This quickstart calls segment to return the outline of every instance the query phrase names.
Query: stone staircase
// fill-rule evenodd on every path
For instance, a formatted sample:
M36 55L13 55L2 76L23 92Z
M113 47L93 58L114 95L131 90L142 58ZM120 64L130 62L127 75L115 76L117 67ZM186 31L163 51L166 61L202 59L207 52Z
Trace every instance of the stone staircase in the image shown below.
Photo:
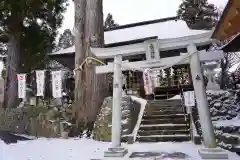
M148 105L146 109L143 117L141 123L136 140L136 141L145 142L173 141L177 142L188 141L190 140L190 129L189 118L187 114L185 114L181 106L181 101L179 100L156 100L152 101L149 101Z

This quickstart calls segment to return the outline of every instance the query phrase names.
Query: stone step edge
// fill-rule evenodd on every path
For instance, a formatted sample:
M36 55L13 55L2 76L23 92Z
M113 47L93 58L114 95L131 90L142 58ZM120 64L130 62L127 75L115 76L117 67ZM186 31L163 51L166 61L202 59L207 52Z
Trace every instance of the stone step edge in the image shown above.
M168 118L170 119L166 118L160 118L158 119L142 119L142 122L146 122L157 121L165 121L170 120L168 121L172 121L174 120L172 119ZM180 119L176 118L177 119L173 121L186 121L185 120L185 118L178 118ZM186 120L188 120L190 119L186 117ZM174 123L173 122L173 124L174 124Z
M155 135L141 136L138 135L137 138L166 138L164 137L168 138L172 137L170 138L175 138L175 137L179 138L182 137L180 138L184 137L188 137L186 138L190 137L190 134L177 134L173 135Z
M177 124L171 123L167 123L165 124L141 124L140 127L163 127L168 126L166 127L171 126L172 127L176 126L180 127L178 126L184 126L184 127L188 125L189 124Z
M157 130L149 130L151 131L147 130L140 130L137 132L142 132L140 133L147 132L159 132L157 131L161 132L161 131L165 132L163 131L168 132L173 132L177 131L175 132L181 131L182 132L186 132L190 131L190 129L182 130L183 129L177 130L173 130L169 129L165 130L161 130L155 129Z
M153 114L161 113L159 114L163 113L170 112L174 112L171 114L183 114L183 111L171 110L150 110L145 112L146 114L149 113L155 113ZM169 114L170 113L168 113L168 114Z
M164 115L145 115L142 117L154 117L161 116L165 117L170 116L185 116L186 115L187 117L187 114L166 114Z

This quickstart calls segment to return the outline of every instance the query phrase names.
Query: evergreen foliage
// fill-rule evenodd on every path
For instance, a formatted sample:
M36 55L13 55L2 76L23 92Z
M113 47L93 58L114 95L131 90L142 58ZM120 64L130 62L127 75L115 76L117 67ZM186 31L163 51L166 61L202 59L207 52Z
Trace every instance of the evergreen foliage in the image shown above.
M179 7L179 9L177 12L178 17L186 22L189 27L189 28L194 29L202 30L203 29L209 30L213 28L217 23L219 18L219 13L215 5L214 4L210 4L206 1L208 0L183 0L183 1Z
M57 50L64 49L70 47L74 45L74 37L70 29L66 29L60 36L57 47Z
M54 47L54 43L57 33L57 29L61 26L63 18L63 13L66 9L67 5L67 0L0 0L0 42L7 44L6 76L5 87L5 93L4 108L13 108L17 106L19 102L17 96L17 83L15 83L16 79L18 73L23 72L28 73L32 70L44 67L44 63L47 61L46 53L51 52Z
M2 0L0 3L0 41L6 43L10 35L16 37L19 43L21 56L20 61L22 72L28 72L44 59L46 53L51 52L54 47L54 43L57 33L57 29L61 26L63 18L63 13L66 9L67 5L67 0L11 0Z
M112 14L108 13L108 14L105 20L104 25L104 29L108 29L113 28L118 26L120 25L116 23L113 18Z

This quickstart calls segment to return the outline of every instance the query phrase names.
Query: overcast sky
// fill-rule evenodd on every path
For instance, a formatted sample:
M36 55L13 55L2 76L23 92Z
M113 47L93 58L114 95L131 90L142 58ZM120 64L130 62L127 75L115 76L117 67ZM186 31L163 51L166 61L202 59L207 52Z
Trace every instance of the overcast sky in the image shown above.
M143 21L168 17L175 16L178 8L182 0L103 0L103 3L104 19L108 12L112 14L114 19L117 23L121 25L126 24ZM69 0L70 5L69 6L64 16L65 17L62 28L61 27L60 32L63 32L65 28L66 29L73 29L74 21L74 5L72 1L73 0ZM207 0L211 3L215 4L219 7L224 8L228 0Z

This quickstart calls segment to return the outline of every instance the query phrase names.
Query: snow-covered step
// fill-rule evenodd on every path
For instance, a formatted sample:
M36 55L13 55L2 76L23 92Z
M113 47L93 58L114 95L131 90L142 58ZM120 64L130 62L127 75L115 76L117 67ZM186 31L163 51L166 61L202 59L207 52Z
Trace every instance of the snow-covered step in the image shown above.
M137 141L144 142L158 142L162 141L160 142L171 141L176 142L189 141L190 139L190 135L186 134L179 134L177 135L157 135L141 136L137 136Z
M140 125L140 130L183 130L188 129L188 128L187 124L176 124L168 123L166 124L144 124Z
M154 107L149 107L145 110L150 112L153 111L170 111L168 112L173 111L178 111L178 113L182 113L183 112L183 108L181 106L177 107L161 107L158 106Z
M188 129L184 130L146 130L148 131L144 130L140 130L138 133L139 136L143 136L154 135L177 135L181 134L181 135L185 134L188 135L190 134L190 130Z
M175 115L177 111L179 113L177 114L182 113L183 113L183 108L181 106L177 107L170 107L172 106L165 107L160 107L158 106L154 107L150 107L146 108L146 112L148 113L153 112L165 111L170 113L167 114L174 114L169 112L176 112L174 113Z
M162 105L167 104L177 104L181 103L181 100L177 99L166 99L164 100L156 100L150 101L150 104L158 104Z
M165 98L165 99L174 97L176 95L174 94L157 94L156 96L155 94L155 99L161 99Z
M152 127L165 126L186 126L186 124L178 124L168 123L166 124L143 124L139 126L142 127Z
M179 118L173 118L175 119L171 118L167 118L151 119L144 119L142 120L142 124L164 124L169 123L178 124L182 124L186 123L186 120L188 121L189 120L188 117L185 121L185 118L183 117Z
M169 120L169 118L173 119L178 118L184 118L185 116L185 114L173 114L159 115L147 115L147 114L143 116L143 119L159 119L168 118Z
M180 100L155 100L148 103L148 107L146 109L143 117L141 123L138 133L137 140L143 142L149 142L170 141L179 141L177 142L185 141L189 141L190 139L189 121L189 117L188 114L185 114L184 110L181 105Z
M150 111L146 114L149 115L170 115L168 114L172 115L170 114L176 114L174 115L179 114L179 111L173 110L152 110L154 111Z

